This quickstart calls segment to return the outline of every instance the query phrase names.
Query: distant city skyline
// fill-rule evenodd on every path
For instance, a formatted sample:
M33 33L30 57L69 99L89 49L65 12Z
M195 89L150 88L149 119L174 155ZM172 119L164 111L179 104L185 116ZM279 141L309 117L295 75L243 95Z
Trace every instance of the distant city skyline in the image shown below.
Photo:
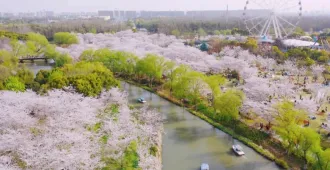
M118 1L110 0L60 0L47 1L43 0L2 0L0 3L0 12L10 12L14 13L23 12L51 11L58 12L96 12L99 10L113 10L117 9L122 10L129 10L140 11L144 10L159 11L177 11L200 10L225 10L228 3L229 10L238 10L243 9L245 4L246 0L168 0L164 1L156 0L122 0ZM302 0L303 7L303 11L329 11L330 15L330 0ZM276 3L283 3L289 2L296 3L300 2L297 0L267 0ZM255 1L264 2L264 0L253 0Z

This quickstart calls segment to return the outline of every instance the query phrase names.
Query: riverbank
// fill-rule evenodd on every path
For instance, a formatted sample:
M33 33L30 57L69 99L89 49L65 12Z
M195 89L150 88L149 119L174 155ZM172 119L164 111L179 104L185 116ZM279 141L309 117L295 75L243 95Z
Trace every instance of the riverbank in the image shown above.
M282 148L280 142L272 140L272 138L268 138L259 145L254 142L248 138L236 132L233 128L221 123L215 121L208 117L201 111L197 111L193 109L193 107L186 104L182 104L180 100L172 97L165 91L158 90L162 88L150 88L149 86L145 85L129 80L125 80L121 79L121 80L131 84L135 85L153 93L179 106L184 106L187 111L205 121L220 130L230 135L234 138L242 142L266 158L275 162L279 166L286 169L300 169L300 164L302 160L292 156L287 156L282 153L286 150ZM249 128L248 126L241 122L237 122L239 123L235 126L243 126L247 128L255 133L261 134L265 133L258 130Z

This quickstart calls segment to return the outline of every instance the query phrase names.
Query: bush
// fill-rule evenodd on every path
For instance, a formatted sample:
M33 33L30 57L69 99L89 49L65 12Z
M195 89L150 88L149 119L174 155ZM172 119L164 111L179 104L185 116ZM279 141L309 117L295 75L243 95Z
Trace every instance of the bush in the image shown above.
M5 31L0 31L0 37L6 37L10 39L15 39L24 41L27 40L28 36L25 34L21 34L13 32Z
M12 76L8 78L5 82L5 87L7 90L19 92L20 90L20 92L24 92L25 91L25 87L24 83L22 83L18 77L16 77Z
M16 75L20 80L22 82L29 88L34 81L34 75L29 69L25 68L21 69L18 70Z
M60 89L68 85L68 79L65 77L63 72L59 70L53 70L49 76L48 81L48 83L51 89L52 88Z
M72 63L72 58L67 54L60 54L56 56L55 59L55 67L62 67L66 64L68 64Z
M5 87L2 81L0 81L0 90L5 90Z
M46 83L48 82L49 74L50 76L50 71L44 70L40 70L37 74L35 80L35 82L37 82L41 85Z
M153 146L149 148L149 151L150 155L156 156L158 151L157 147Z
M122 165L123 169L136 170L140 169L139 166L139 156L137 152L137 143L136 141L132 141L129 145L124 152L124 156L122 161Z
M40 93L45 93L48 89L53 88L60 89L71 84L73 86L76 88L77 92L84 94L86 96L92 96L94 97L100 94L103 88L107 89L107 90L113 87L119 86L119 82L115 79L111 71L101 64L97 62L93 63L85 62L80 62L74 65L68 64L61 68L57 68L50 71L46 71L42 70L38 72L36 76L35 81L41 85L40 89ZM37 84L33 84L35 85L34 89L39 89Z
M77 44L78 42L78 40L76 36L70 33L66 32L59 32L54 34L54 40L56 44L65 45Z
M37 82L33 82L30 87L34 92L38 92L40 89L41 88L39 83Z
M82 76L77 76L70 79L70 83L76 88L77 92L84 94L86 96L96 96L101 93L102 89L102 83L101 81L96 74L88 74L90 75Z

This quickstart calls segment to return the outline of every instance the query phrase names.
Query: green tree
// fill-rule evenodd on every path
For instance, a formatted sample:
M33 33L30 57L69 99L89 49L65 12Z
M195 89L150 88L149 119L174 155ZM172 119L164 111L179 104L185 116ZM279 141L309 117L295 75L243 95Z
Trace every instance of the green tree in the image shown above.
M140 60L136 63L136 69L138 74L147 76L149 80L150 85L152 86L154 81L156 80L160 80L162 77L164 69L165 63L165 61L163 57L160 57L156 55L150 54L149 53L146 57Z
M277 61L284 62L287 58L288 57L284 54L286 53L284 53L276 46L272 46L272 54L275 58Z
M174 70L169 76L170 81L167 82L167 86L168 85L170 89L170 92L171 94L173 90L173 95L180 99L185 98L186 93L185 92L189 85L187 81L183 81L182 77L183 77L188 74L187 73L191 71L191 68L185 65L181 65L174 69Z
M37 33L28 33L28 41L26 41L26 45L28 49L27 48L28 54L29 55L39 55L43 53L45 48L46 48L49 43L45 36L42 35Z
M29 88L34 81L34 74L31 72L32 71L26 68L20 68L22 69L18 69L16 75L20 80L20 82L22 82Z
M24 83L22 83L18 77L16 77L12 76L8 78L5 82L5 84L4 84L6 89L12 91L20 92L24 92L25 91L25 87Z
M223 76L219 75L213 75L205 77L205 80L204 80L208 85L212 93L211 94L211 100L212 106L215 110L215 98L219 96L221 93L221 91L220 86L224 84L226 81L226 80Z
M286 151L291 152L295 151L295 147L298 143L297 141L301 132L300 126L297 125L308 117L305 111L294 108L294 104L288 101L283 101L285 102L280 103L275 106L276 111L275 115L276 115L275 119L276 121L274 129L275 129L278 135L282 138L284 146L289 150Z
M169 88L170 92L170 95L172 95L173 86L173 82L175 78L175 70L176 64L174 62L170 61L168 62L166 62L165 65L164 75L166 76L167 82L166 81L165 86Z
M91 63L89 62L79 62L74 65L70 64L65 65L64 67L60 69L60 70L64 72L69 81L69 84L71 84L76 88L78 92L83 94L86 96L96 96L100 94L103 88L107 90L111 88L111 87L115 87L119 86L119 82L115 79L111 71L105 67L102 63L96 62Z
M67 45L76 44L78 43L78 39L75 35L68 32L59 32L54 34L54 41L56 44L63 45Z
M48 82L48 79L50 75L50 71L44 70L40 70L37 74L34 81L39 83L40 85L45 84Z
M27 52L27 48L26 45L25 45L17 40L13 39L15 40L11 40L10 44L12 48L12 53L14 57L21 57L26 56L28 51Z
M316 170L329 170L330 168L330 149L322 150L321 147L317 147L312 149L311 154L308 158L309 158L308 161L310 165L311 169Z
M248 37L250 38L247 38L247 40L243 45L243 47L249 50L250 51L255 53L258 48L258 44L256 39L252 38Z
M232 33L232 31L228 29L224 30L220 30L220 34L223 35L231 35Z
M329 56L325 55L323 55L319 57L318 60L319 62L326 63L330 60Z
M309 128L305 128L301 130L301 132L300 137L298 141L299 141L299 147L297 148L299 151L299 155L304 158L307 159L307 156L308 152L312 150L312 149L317 147L320 146L321 137L320 136L314 129Z
M213 34L216 35L221 35L221 32L218 30L214 30Z
M45 50L44 56L47 58L52 59L55 61L55 67L62 67L66 64L68 64L72 63L72 59L68 54L62 53L61 53L57 51L56 50L54 45L48 45Z
M199 72L195 71L190 71L182 77L182 82L187 85L188 88L186 90L186 95L185 95L188 100L192 102L190 103L196 106L201 100L201 93L202 89L205 84L204 79L205 79L205 75Z
M0 50L0 65L11 69L16 68L18 64L18 58L14 56L9 52L5 50Z
M48 83L50 88L61 89L64 87L68 86L68 80L65 76L63 72L59 70L53 70L50 74L48 78L47 83Z
M94 61L94 52L96 52L92 49L88 49L88 50L83 51L83 53L81 54L79 59L82 61Z
M97 32L96 28L92 28L89 30L89 34L90 33L96 34Z
M244 95L241 91L235 90L229 90L219 95L215 98L215 106L214 104L216 111L216 119L222 120L225 121L229 121L238 119L240 107L242 106Z
M137 143L136 141L132 141L129 145L124 152L124 156L122 161L122 165L123 169L128 170L141 170L141 168L139 168L139 156L137 152Z
M179 30L177 29L175 29L171 31L171 34L178 38L181 34Z
M306 35L305 31L300 27L297 27L293 33L292 34L293 37L300 37Z
M66 64L68 64L72 63L72 58L67 54L60 54L56 56L55 61L55 67L62 67Z
M198 36L201 37L203 37L207 35L207 34L203 28L199 28L197 32L198 32Z

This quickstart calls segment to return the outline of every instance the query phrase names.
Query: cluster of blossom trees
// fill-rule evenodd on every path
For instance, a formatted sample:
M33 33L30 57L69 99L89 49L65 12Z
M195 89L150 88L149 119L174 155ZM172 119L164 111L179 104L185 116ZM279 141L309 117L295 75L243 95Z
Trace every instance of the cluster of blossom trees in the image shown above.
M150 148L157 148L161 147L162 118L160 114L145 108L134 110L129 109L125 93L122 92L118 89L114 88L107 92L103 92L98 99L94 98L85 97L79 94L66 92L58 90L52 91L46 96L40 96L33 92L18 93L6 91L1 91L0 100L0 125L1 129L0 142L0 169L50 169L54 168L71 169L79 168L84 169L107 168L113 169L116 165L122 168L130 169L161 170L161 162L159 153L154 154L150 153Z
M77 60L80 58L86 60L92 56L112 56L105 59L96 60L102 62L116 74L130 77L136 74L133 66L137 63L138 59L146 56L150 53L162 56L178 64L188 65L194 70L203 72L224 73L228 70L234 70L238 73L235 77L239 79L242 83L240 86L247 95L247 99L244 103L244 110L255 109L257 113L262 115L266 113L277 100L272 100L267 106L258 103L267 102L268 104L270 98L274 99L287 98L293 98L297 97L297 88L289 77L275 76L279 73L291 75L294 77L305 75L306 70L305 66L298 68L298 65L294 62L287 60L281 64L277 65L276 58L266 58L262 56L254 55L249 52L256 50L256 42L250 39L246 42L244 48L249 50L244 50L240 47L224 47L220 54L220 59L202 52L195 48L183 45L181 40L171 36L166 36L162 34L156 34L148 35L144 33L134 33L130 31L124 31L113 34L77 34L80 40L79 44L70 46L69 48L58 48L58 50L68 53ZM313 74L319 78L327 76L324 67L316 65L312 67ZM119 52L117 51L124 51L131 52L135 54ZM159 77L159 74L148 78ZM312 108L318 104L314 104ZM138 63L143 65L143 62ZM250 105L246 106L247 102Z

